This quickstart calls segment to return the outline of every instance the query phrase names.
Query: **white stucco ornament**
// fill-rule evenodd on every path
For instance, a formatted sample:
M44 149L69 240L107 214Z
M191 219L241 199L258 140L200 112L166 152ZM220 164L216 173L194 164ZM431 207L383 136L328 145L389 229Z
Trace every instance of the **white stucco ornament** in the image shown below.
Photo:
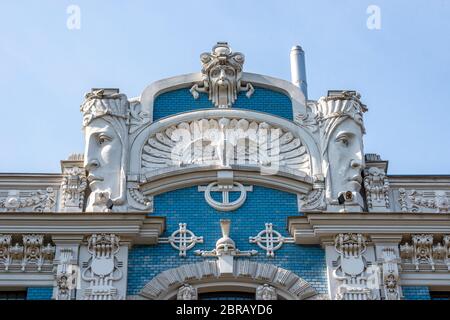
M329 92L328 96L320 98L317 104L317 117L319 124L319 132L323 163L322 167L326 180L326 196L328 203L334 205L338 204L337 198L343 193L350 192L354 195L348 198L352 200L345 203L348 209L355 211L361 211L363 206L362 198L359 193L361 189L362 181L362 170L364 169L363 136L365 132L363 120L363 113L368 110L366 106L361 103L359 93L352 91L337 91L335 92Z
M253 256L258 254L257 250L243 251L237 249L234 241L230 237L230 229L231 221L227 219L221 219L220 223L222 234L221 238L217 240L215 249L208 251L202 250L198 250L194 253L203 257L213 257L218 258L217 262L219 270L221 274L233 274L234 266L235 268L234 259L236 257L248 257Z
M83 123L85 138L84 166L88 174L87 178L91 193L87 201L86 211L120 211L126 204L126 172L128 168L128 130L127 123L129 111L129 103L126 96L113 89L94 90L85 96L85 100L80 109L83 114Z
M203 236L196 236L191 230L187 229L187 223L179 223L179 229L175 231L168 237L161 237L158 239L158 243L168 243L175 249L179 251L179 257L186 257L186 252L194 247L198 243L203 243Z
M238 93L242 91L246 91L246 95L249 99L254 91L252 84L248 83L244 85L241 82L243 65L245 60L244 54L232 51L227 42L218 42L212 49L212 53L202 53L200 57L202 65L202 82L195 84L190 90L196 100L199 96L199 92L204 92L208 93L209 100L211 100L215 107L222 108L228 108L232 106L237 98Z

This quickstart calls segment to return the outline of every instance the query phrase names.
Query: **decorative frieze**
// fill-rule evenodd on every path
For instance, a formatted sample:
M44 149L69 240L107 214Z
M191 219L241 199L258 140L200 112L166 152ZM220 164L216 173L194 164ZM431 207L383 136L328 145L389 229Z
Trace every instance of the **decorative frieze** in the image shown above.
M119 300L125 298L119 292L115 283L123 278L123 262L118 260L117 256L120 248L119 237L114 234L94 234L88 238L87 250L90 255L90 259L83 264L83 269L81 276L82 280L86 281L88 284L84 291L84 300Z
M255 236L249 238L249 243L256 243L261 249L265 250L268 257L275 257L275 251L281 248L284 243L294 243L294 239L291 237L284 237L277 231L273 229L273 223L265 223L265 229L261 231Z
M369 211L385 211L390 207L389 192L389 182L383 169L375 167L371 167L365 170L364 185L366 194L367 204Z
M160 237L158 240L159 243L170 243L171 246L178 251L180 257L186 257L186 252L194 247L198 243L203 243L203 236L197 236L191 231L187 227L187 223L179 223L179 229L173 232L168 238Z
M429 212L444 213L449 213L449 202L450 192L441 190L407 190L401 187L398 191L398 200L402 212L425 213Z
M407 242L400 246L400 252L404 269L408 269L409 265L413 265L416 271L423 271L427 270L436 271L436 269L442 270L444 269L450 271L450 235L444 235L441 241L434 243L434 236L431 234L416 234L411 236L411 245Z
M208 97L215 107L220 108L230 108L234 103L239 93L245 91L248 99L252 96L254 89L251 83L243 84L241 82L243 66L245 59L244 55L239 52L233 53L227 42L218 42L212 49L212 53L202 53L200 57L202 65L202 82L193 85L190 91L195 99L198 99L200 92L208 93Z
M35 271L39 272L44 271L48 271L51 269L55 252L55 247L49 243L44 246L44 235L28 234L30 235L23 235L21 244L17 243L12 246L12 235L0 235L0 267L3 267L3 271Z
M7 195L5 199L0 199L0 212L21 212L25 211L38 212L53 212L56 202L56 194L53 188L49 187L44 191L40 190L34 191L29 191L9 190Z

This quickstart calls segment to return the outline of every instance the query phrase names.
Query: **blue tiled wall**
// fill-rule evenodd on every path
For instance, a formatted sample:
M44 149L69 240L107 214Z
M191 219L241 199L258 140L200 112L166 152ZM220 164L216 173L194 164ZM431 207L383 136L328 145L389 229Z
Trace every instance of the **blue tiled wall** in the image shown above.
M255 91L251 98L247 98L244 91L238 94L238 98L232 108L242 109L246 109L263 112L270 113L277 116L292 120L292 104L290 98L284 94L267 89L261 88L255 88ZM197 109L201 109L214 108L206 93L201 93L197 100L194 99L188 88L171 91L162 94L156 98L154 105L153 119L156 121L164 117L179 113L191 111Z
M221 237L219 219L231 219L231 237L236 243L238 249L243 250L255 249L259 251L258 256L250 258L255 261L274 264L292 271L307 281L320 293L326 293L326 266L324 250L317 246L302 246L294 244L284 244L280 250L276 251L275 258L266 257L265 252L255 244L249 244L249 236L256 236L258 232L264 229L266 221L273 223L274 229L278 231L284 236L289 236L287 229L287 217L298 215L297 199L296 195L254 185L252 192L248 192L245 204L237 210L229 213L218 212L206 203L203 192L198 192L197 186L178 190L155 196L154 200L155 212L151 215L167 217L167 230L163 236L167 237L178 228L178 223L187 222L187 228L192 231L198 236L204 236L204 244L198 244L187 253L187 257L180 258L177 251L168 244L160 244L156 246L135 246L130 250L128 265L128 295L137 294L142 287L155 276L164 270L185 264L198 262L204 259L193 254L195 249L210 250L214 248L216 240Z
M27 300L50 300L52 297L53 288L51 287L31 287L27 289Z
M402 289L405 301L406 300L430 300L430 296L428 287L424 286L403 286Z

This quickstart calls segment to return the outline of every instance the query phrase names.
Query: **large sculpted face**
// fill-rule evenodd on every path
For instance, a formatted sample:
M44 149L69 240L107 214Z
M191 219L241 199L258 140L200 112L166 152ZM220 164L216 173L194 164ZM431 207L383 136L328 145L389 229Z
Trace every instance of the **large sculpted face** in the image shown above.
M331 197L336 200L340 192L350 191L355 192L360 192L362 180L361 173L364 167L363 154L363 142L362 137L363 133L360 125L351 118L347 118L337 125L333 131L328 141L328 157L330 168L332 191Z
M120 196L121 169L122 147L122 143L118 134L112 125L102 118L96 118L89 123L85 128L85 167L88 173L88 182L92 193L88 201L88 207L98 204L101 195L106 196L112 200Z

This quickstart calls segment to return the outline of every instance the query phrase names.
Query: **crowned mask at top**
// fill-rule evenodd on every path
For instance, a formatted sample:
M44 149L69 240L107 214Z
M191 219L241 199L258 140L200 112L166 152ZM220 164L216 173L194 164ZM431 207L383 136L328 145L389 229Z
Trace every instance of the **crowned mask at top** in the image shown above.
M85 96L85 100L80 109L83 114L83 124L85 139L85 151L84 162L85 168L88 173L88 180L91 193L87 201L86 211L120 211L126 202L126 172L128 164L128 131L127 123L129 108L127 97L114 89L93 90Z
M244 54L237 52L233 53L227 42L218 42L213 48L211 53L202 53L200 57L202 65L202 82L195 84L190 90L196 100L199 96L199 92L203 92L207 93L214 106L220 108L228 108L232 106L237 98L239 92L244 91L249 99L255 90L249 82L244 86L241 82L243 66L245 59Z

